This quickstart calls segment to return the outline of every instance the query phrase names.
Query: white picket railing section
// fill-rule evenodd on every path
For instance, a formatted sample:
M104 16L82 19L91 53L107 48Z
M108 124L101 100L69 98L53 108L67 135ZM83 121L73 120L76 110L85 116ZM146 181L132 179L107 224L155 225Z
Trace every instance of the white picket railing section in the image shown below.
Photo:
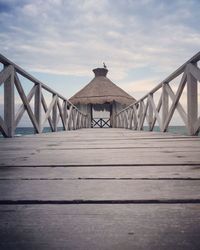
M171 120L172 120L175 110L177 110L180 115L187 130L188 135L197 135L200 129L200 118L198 115L198 83L200 80L200 70L197 63L200 61L200 52L199 52L158 85L146 95L136 102L132 104L126 108L117 113L116 118L116 127L121 128L126 128L136 130L143 130L145 119L148 125L149 131L153 130L157 121L160 131L165 132L167 131ZM184 86L187 85L186 89L187 95L187 112L180 103L180 99L183 94ZM181 79L177 90L175 94L170 84L173 80L181 76ZM157 106L154 97L155 94L159 94L159 100ZM171 105L169 105L169 97L171 100Z
M47 120L52 132L57 132L58 124L61 119L63 130L68 130L84 128L88 127L90 123L88 116L80 111L71 103L65 98L26 72L21 68L0 54L0 61L3 65L3 69L0 73L0 87L3 83L4 87L4 118L0 115L0 131L4 137L14 137L15 130L26 110L36 133L42 133ZM20 75L33 83L33 87L26 96L23 86L20 81ZM16 96L15 86L22 103L18 111L15 115L15 94ZM51 100L49 106L48 106L42 91L46 91L52 95ZM29 103L34 99L34 111ZM44 111L44 115L42 117L42 107Z

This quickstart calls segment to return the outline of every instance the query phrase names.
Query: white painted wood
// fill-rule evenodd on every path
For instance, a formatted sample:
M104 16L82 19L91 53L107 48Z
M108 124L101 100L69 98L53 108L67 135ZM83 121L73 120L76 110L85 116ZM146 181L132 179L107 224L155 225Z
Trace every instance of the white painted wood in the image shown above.
M22 104L18 110L16 115L15 118L15 128L14 128L15 130L22 117L26 109L25 108L24 104ZM36 90L36 86L33 86L28 95L27 96L27 100L30 104L30 102L32 99L34 95Z
M143 129L142 120L144 108L144 103L145 102L141 101L139 103L139 123L138 130L142 130Z
M48 109L47 109L44 120L42 125L42 129L43 129L46 122L50 116L50 114L57 99L57 95L53 95L55 96L53 97ZM52 121L53 129L54 131L54 124ZM44 98L43 99L44 101Z
M42 105L44 109L45 113L47 113L48 109L46 102L42 93ZM48 116L48 120L51 130L52 132L53 130L53 124L52 120L50 116ZM43 126L45 125L44 121L43 123ZM43 128L42 126L41 130L43 130Z
M127 128L132 129L133 127L133 118L134 112L133 108L130 109L129 120L129 127Z
M21 84L19 79L16 73L15 73L14 77L15 81L15 85L18 92L24 105L25 109L26 109L30 119L37 133L39 133L39 127L36 119L30 106L30 105L29 101L28 101Z
M71 130L72 128L72 114L73 106L70 106L69 111L67 122L67 126L68 130Z
M176 104L176 108L182 119L186 127L187 127L187 115L181 104L179 102ZM170 97L172 101L175 99L175 95L169 84L166 84L166 90Z
M6 65L0 73L0 86L5 82L12 73L13 71L13 66L11 65L7 66Z
M41 122L42 116L41 118L42 100L42 90L40 82L39 84L35 85L35 97L34 112L35 116L38 126L38 133L39 133L43 132L41 131L42 129L41 125L43 124L41 124L42 120ZM30 104L30 98L27 97L27 100Z
M169 110L169 100L168 93L166 87L167 83L163 83L162 86L162 123L161 121L162 125L161 129L164 133L164 125L167 118L167 117Z
M63 102L64 106L63 104L63 118L65 126L65 130L67 130L67 120L68 116L67 109L67 102L65 99Z
M198 80L200 81L200 70L197 66L197 64L195 64L189 63L188 65L189 71L193 76L194 77Z
M148 111L148 121L149 131L153 130L152 129L153 119L153 108L151 102L152 98L153 100L153 95L151 92L148 96L148 104L149 102Z
M59 100L60 99L57 99L57 103L60 117L61 117L61 119L64 130L67 130L66 123L66 114L67 112L65 111L68 111L64 109L67 108L65 102L63 102L62 108Z
M0 115L0 131L4 137L8 137L8 134L7 127L4 121Z
M10 71L9 77L4 82L4 121L6 125L7 129L7 137L13 137L14 135L15 114L15 110L14 91L14 69L12 65L9 69Z
M194 126L194 134L197 134L200 130L200 116L195 123Z
M184 72L176 94L169 111L165 122L164 124L163 131L166 131L169 124L176 108L178 102L183 91L184 87L186 83L186 73Z
M53 93L53 101L55 97L55 99L52 109L52 118L53 122L54 132L58 131L57 130L57 99L58 99L57 95L54 95Z
M160 111L160 110L162 103L162 95L161 95L156 108L157 113L161 112ZM154 117L152 125L152 130L154 128L157 118L155 114Z
M187 106L188 124L188 133L189 135L193 135L195 131L194 130L194 125L197 120L198 112L198 102L197 81L195 77L191 74L190 69L192 68L194 69L195 67L188 66L187 69Z
M132 117L134 125L133 127L135 131L136 129L137 131L138 123L138 118L136 106L135 105L132 107L133 113Z
M155 103L154 103L152 95L149 95L149 101L154 113L155 113L155 116L157 120L158 124L160 128L161 131L162 128L162 122L156 106L155 107ZM153 130L153 128L154 118L151 125L151 130Z
M148 100L146 103L146 106L142 100L142 102L144 106L144 112L142 117L140 127L140 131L143 127L144 121L145 121L145 117L146 117L149 104Z

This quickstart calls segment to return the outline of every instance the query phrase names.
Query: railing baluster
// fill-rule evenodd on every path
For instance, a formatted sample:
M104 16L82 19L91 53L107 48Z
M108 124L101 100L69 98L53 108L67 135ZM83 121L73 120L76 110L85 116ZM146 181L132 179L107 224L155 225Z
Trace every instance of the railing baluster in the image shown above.
M148 121L149 131L152 131L153 117L153 109L150 99L151 97L153 100L153 95L151 92L148 97L148 101L149 105L148 110Z
M36 89L35 90L34 111L35 117L38 124L39 131L37 132L41 133L42 132L41 129L42 129L41 126L42 126L41 121L41 112L42 102L41 83L35 85Z
M53 94L53 98L55 98L55 101L52 109L52 113L53 127L53 131L56 132L57 130L57 98L58 98L56 94Z
M4 85L4 119L7 129L7 137L12 137L14 136L15 118L15 110L14 91L14 67L12 67L10 76L5 80Z
M188 65L187 70L187 105L188 123L188 133L189 135L193 135L195 132L194 125L197 120L198 116L198 94L197 92L198 88L197 84L197 80L190 72L190 68Z
M167 83L163 83L162 86L162 131L164 131L164 126L169 110L169 100L168 93L166 89L166 87Z

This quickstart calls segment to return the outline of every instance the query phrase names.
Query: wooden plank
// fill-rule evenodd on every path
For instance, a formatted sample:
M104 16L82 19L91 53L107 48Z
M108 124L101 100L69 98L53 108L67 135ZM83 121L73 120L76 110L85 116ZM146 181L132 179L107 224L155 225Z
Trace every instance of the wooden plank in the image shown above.
M79 165L89 166L94 165L111 165L115 166L122 165L157 165L161 163L167 164L199 164L199 151L189 150L188 149L180 151L165 150L165 149L160 150L157 148L150 150L150 148L142 149L122 148L119 149L115 148L114 149L110 148L109 151L107 148L99 149L95 149L87 148L85 149L74 149L62 150L58 149L52 150L48 150L20 151L20 155L17 151L7 152L1 152L1 161L0 165L19 166L33 166L37 165L41 166L49 164L53 166L62 165L70 166ZM156 157L152 157L152 155L156 155Z
M200 229L200 216L199 212L200 204L176 204L172 205L168 204L145 204L123 204L95 205L97 204L71 205L67 205L53 205L5 206L1 206L0 213L0 249L7 249L44 249L74 249L78 250L87 249L114 249L119 250L123 249L130 250L145 250L149 249L160 250L178 249L185 250L191 249L198 250L200 245L199 233Z
M95 180L104 179L111 180L120 179L125 181L133 179L134 180L138 179L145 180L151 179L155 180L166 179L200 179L200 168L197 166L165 165L161 166L158 165L154 166L99 166L71 167L32 167L0 167L0 180L21 180L19 179L28 180L61 180L78 179L76 180L84 179L88 180L92 179Z
M153 249L164 250L181 248L182 250L199 248L199 232L200 218L199 214L200 190L200 157L199 152L200 138L163 133L134 131L122 129L84 129L54 133L33 135L17 138L0 140L0 249L25 249L30 248L30 237L32 249L56 249L60 248L81 249L143 249ZM5 205L7 201L14 203L11 205ZM39 167L42 163L46 166ZM13 167L19 164L20 167ZM60 203L70 203L65 205ZM18 205L23 203L27 205Z
M157 200L161 201L170 200L191 200L200 199L200 180L125 180L127 181L119 180L41 180L2 180L0 183L0 199L2 200L52 200L56 201L63 200L67 201L80 200L132 200Z

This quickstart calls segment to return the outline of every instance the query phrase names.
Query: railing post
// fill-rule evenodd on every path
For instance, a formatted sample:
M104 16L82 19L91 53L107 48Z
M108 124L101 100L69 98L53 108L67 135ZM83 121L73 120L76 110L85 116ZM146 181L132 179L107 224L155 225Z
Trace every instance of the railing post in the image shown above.
M54 132L58 131L57 130L57 98L53 106L52 114L53 126ZM53 97L57 95L53 94Z
M138 125L137 112L136 108L137 107L133 106L133 110L132 119L134 122L133 129L136 130L137 130Z
M164 132L164 125L168 114L169 108L169 100L168 93L166 89L166 85L169 83L164 82L166 83L162 83L162 132Z
M139 104L139 121L138 130L143 130L142 122L143 116L143 101L140 101Z
M148 110L148 119L149 131L153 130L152 129L153 119L153 108L150 101L148 100L149 105ZM151 93L148 95L151 96L153 99L153 94Z
M67 102L68 101L64 100L63 114L64 119L65 129L65 130L69 129L67 127L67 120L68 116L67 109Z
M195 133L194 129L194 125L197 120L198 116L198 90L197 81L190 72L189 67L187 67L187 108L188 126L188 134L190 135L194 135Z
M36 85L35 98L34 111L36 120L38 124L39 132L39 133L43 132L41 130L41 107L42 103L41 88L41 83L39 83Z
M15 111L14 106L15 108L14 93L14 68L12 65L12 70L10 75L6 81L4 83L4 120L7 127L7 137L11 137L10 138L14 136L15 118Z

